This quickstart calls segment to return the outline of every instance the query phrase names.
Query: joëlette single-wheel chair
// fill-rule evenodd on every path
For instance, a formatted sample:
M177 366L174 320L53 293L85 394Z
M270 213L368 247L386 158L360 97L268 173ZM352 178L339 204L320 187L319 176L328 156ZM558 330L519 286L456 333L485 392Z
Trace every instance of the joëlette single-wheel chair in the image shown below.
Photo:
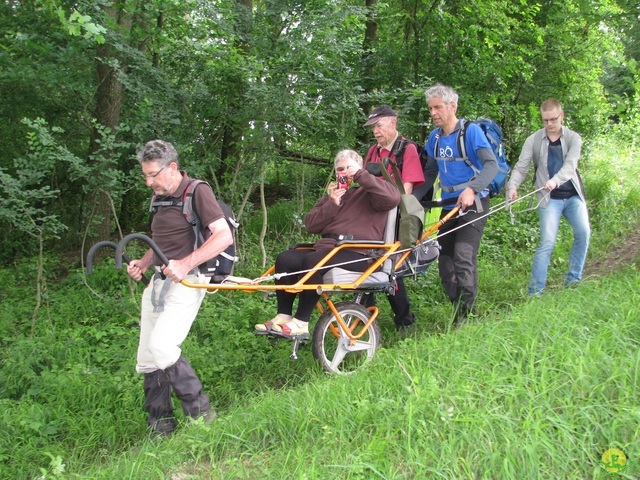
M455 207L448 215L426 230L413 248L401 250L401 244L396 239L397 208L389 212L384 238L380 241L342 240L314 267L290 285L268 283L278 276L283 277L294 272L274 274L275 265L255 279L228 276L218 283L198 284L182 280L182 284L191 288L203 288L210 292L221 290L273 293L279 290L296 293L306 290L315 290L321 295L317 307L320 313L311 337L313 355L325 371L335 374L347 374L355 371L374 356L381 343L380 327L376 321L379 311L376 306L366 307L362 305L365 294L373 292L394 293L396 277L413 275L422 272L439 257L439 247L436 240L429 238L441 225L457 213L459 207ZM91 276L93 269L93 258L98 249L105 247L115 248L115 267L121 269L123 260L128 263L124 248L131 240L139 240L147 244L165 264L169 261L151 239L143 234L133 233L126 236L117 244L107 241L97 243L87 253L87 274ZM353 272L336 266L324 267L341 249L375 249L380 253L363 273ZM300 342L309 339L308 335L286 336L271 332L272 336L279 336L293 341L292 358L296 359ZM330 295L337 292L354 292L353 300L334 303ZM315 270L329 268L324 274L322 284L310 284L306 283ZM311 248L313 244L298 244L293 248ZM146 284L149 279L143 278Z

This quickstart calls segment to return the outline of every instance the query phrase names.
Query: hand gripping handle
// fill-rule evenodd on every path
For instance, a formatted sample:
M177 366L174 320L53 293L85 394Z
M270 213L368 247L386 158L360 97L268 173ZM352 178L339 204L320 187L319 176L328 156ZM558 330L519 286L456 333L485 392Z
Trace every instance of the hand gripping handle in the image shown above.
M95 254L99 249L104 247L108 247L112 248L117 251L117 243L110 241L102 241L97 243L91 247L87 254L87 275L92 275L93 271L93 261ZM122 259L128 264L129 264L131 260L123 251L121 255L120 268ZM149 278L143 275L141 280L145 285L149 285ZM118 262L116 258L116 265Z
M123 238L116 246L116 251L115 264L116 268L121 269L122 267L122 260L125 256L124 251L125 246L132 240L140 240L148 244L149 246L160 259L165 266L169 261L152 239L145 235L137 233L131 233Z

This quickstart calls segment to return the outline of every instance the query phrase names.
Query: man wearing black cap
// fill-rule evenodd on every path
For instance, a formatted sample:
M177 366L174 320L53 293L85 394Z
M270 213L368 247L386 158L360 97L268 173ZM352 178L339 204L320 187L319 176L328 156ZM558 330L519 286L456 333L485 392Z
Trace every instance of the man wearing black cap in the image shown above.
M393 161L398 161L396 154L400 141L404 138L397 132L397 113L387 105L381 105L373 110L363 126L371 126L375 138L377 143L369 148L364 163L381 163L387 156ZM405 192L409 194L417 187L424 183L424 176L416 144L408 141L399 167ZM393 171L390 163L387 168L388 172L393 176Z
M424 183L424 175L417 147L414 142L405 142L405 147L400 159L396 158L399 151L399 147L402 140L406 140L397 132L397 113L387 105L381 105L373 110L364 125L371 127L377 143L370 147L366 156L365 163L381 163L386 158L398 163L402 183L407 194L412 193L413 189ZM394 313L394 322L398 330L403 330L415 323L415 315L411 312L409 300L406 291L403 278L396 278L397 288L394 295L387 295L391 307ZM393 177L392 165L388 163L387 170ZM374 303L374 298L371 294L370 303Z

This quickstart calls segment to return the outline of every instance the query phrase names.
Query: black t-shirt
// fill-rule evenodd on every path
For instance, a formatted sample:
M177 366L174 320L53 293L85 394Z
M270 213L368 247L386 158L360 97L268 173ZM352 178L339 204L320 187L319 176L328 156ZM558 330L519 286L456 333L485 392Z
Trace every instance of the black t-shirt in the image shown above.
M564 162L561 142L559 138L558 140L549 143L548 152L548 158L547 165L549 178L551 178L558 173L562 167ZM566 199L578 194L571 181L566 181L550 192L550 197L554 199Z

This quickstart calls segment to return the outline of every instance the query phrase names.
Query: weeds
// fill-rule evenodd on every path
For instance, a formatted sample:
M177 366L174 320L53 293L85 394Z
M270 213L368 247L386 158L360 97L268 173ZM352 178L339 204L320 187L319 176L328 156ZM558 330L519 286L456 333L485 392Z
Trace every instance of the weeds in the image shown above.
M638 273L632 268L609 278L590 278L575 290L560 289L572 233L566 226L561 229L549 278L549 295L528 301L525 294L533 250L537 242L537 214L518 215L514 226L504 211L490 218L480 253L479 321L451 331L452 309L440 285L436 267L406 283L419 324L418 332L406 338L395 332L387 301L379 299L383 348L362 372L348 378L327 377L312 358L309 344L301 347L298 362L290 360L291 344L252 335L253 325L273 316L275 299L247 293L218 293L207 297L183 350L200 376L221 418L209 426L183 420L175 437L160 443L146 442L141 380L134 372L140 286L130 291L124 273L113 268L111 259L99 263L86 288L81 271L67 267L63 279L54 258L45 263L48 287L45 306L37 318L34 338L28 338L33 303L28 290L34 270L28 260L3 271L0 316L0 343L4 354L0 362L0 478L169 478L283 478L602 478L598 457L612 444L638 458L638 339ZM624 159L613 164L606 142L593 147L583 173L594 233L589 258L600 258L637 224L640 207L639 167L632 153L618 152ZM287 209L278 206L278 232L270 256L294 242L298 226L286 227ZM254 248L251 230L239 236L244 256L236 274L254 276L261 272L257 259L247 256Z

